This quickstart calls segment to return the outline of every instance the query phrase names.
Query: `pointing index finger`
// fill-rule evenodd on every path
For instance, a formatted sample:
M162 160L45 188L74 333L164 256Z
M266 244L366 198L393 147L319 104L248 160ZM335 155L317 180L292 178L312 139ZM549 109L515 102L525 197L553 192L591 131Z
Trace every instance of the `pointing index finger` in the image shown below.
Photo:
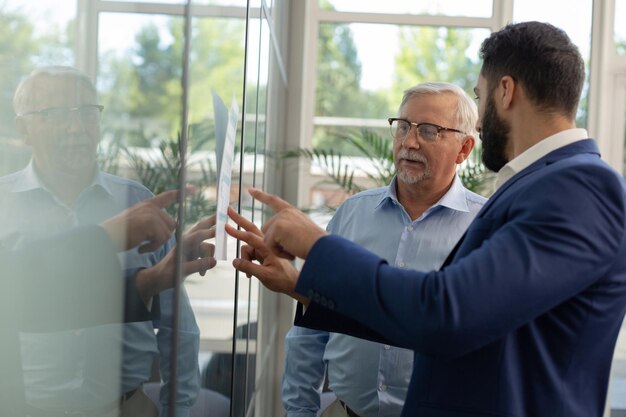
M287 208L293 207L291 204L275 195L263 192L257 189L251 188L247 191L251 194L250 195L270 208L276 212L278 212Z
M238 230L231 226L226 223L225 229L228 234L244 242L253 248L261 259L268 257L270 254L270 250L266 245L262 237L252 232Z
M262 233L255 224L248 220L244 217L238 214L233 208L229 206L228 209L228 214L231 219L238 225L247 231L254 233L258 235L262 236Z

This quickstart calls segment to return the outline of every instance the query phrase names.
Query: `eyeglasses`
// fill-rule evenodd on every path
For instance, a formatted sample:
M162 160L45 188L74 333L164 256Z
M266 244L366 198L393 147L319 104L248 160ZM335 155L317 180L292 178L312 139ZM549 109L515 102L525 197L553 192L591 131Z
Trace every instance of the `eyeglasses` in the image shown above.
M444 127L429 123L420 123L410 122L409 120L398 118L387 118L390 125L390 131L393 138L399 140L404 141L408 135L411 129L411 126L415 126L418 134L425 142L434 142L438 140L442 131L448 131L460 133L465 133L465 132L455 129Z
M26 116L37 115L42 117L46 123L53 125L65 125L70 121L71 113L76 113L79 119L82 123L87 125L92 124L97 124L100 120L100 115L104 108L102 105L82 105L84 106L70 107L54 107L26 113L19 115L22 116Z

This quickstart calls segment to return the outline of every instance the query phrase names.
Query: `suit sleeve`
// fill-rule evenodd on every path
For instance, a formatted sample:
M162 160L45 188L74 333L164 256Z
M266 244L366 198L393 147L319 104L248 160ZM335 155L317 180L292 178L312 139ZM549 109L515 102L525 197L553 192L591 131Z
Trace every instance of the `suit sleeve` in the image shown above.
M448 357L459 356L490 343L560 304L603 279L616 261L623 256L625 209L623 184L613 173L597 164L559 171L528 188L526 192L512 197L515 201L492 216L487 214L472 223L453 263L439 271L424 273L393 268L375 255L352 243L336 236L327 236L318 241L308 256L295 291L314 299L324 297L332 308L325 308L311 304L298 325L313 326L389 343L433 356Z

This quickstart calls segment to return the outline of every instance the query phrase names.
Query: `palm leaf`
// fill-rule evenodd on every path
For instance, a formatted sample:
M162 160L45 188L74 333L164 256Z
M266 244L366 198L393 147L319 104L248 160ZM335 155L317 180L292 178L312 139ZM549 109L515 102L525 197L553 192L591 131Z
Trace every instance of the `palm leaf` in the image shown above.
M345 142L354 148L356 152L369 160L368 166L372 167L373 169L355 167L345 162L345 156L332 149L321 149L317 148L309 149L301 148L286 152L284 157L303 157L325 170L331 182L339 186L348 194L354 194L365 189L354 181L356 170L362 171L376 186L381 186L389 183L394 174L393 161L393 150L391 141L368 129L362 129L357 132L344 133L336 134L337 140Z
M395 172L393 157L393 145L392 141L384 137L369 129L361 129L359 133L351 133L347 135L340 135L341 139L347 141L365 157L369 160L375 171L374 173L363 170L369 179L378 186L383 186L389 184Z
M297 157L303 157L325 170L327 175L332 182L339 186L345 191L350 194L354 194L363 190L363 188L354 182L355 169L343 162L343 156L333 150L317 149L300 149L286 152L284 157L288 158Z

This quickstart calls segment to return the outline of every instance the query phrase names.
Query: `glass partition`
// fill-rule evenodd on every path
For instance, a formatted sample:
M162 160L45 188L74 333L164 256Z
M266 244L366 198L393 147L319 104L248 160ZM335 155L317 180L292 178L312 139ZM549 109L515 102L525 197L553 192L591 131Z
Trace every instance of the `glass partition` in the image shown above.
M220 174L230 173L230 187L219 192L232 207L258 223L261 219L245 190L250 186L263 187L270 36L261 1L194 1L187 10L185 1L43 1L7 0L0 5L0 16L8 42L0 43L0 56L11 57L0 80L0 189L2 281L7 283L2 306L20 317L2 328L11 329L0 348L3 381L0 385L0 414L85 413L114 413L142 406L149 416L162 410L168 415L184 415L209 409L212 416L245 416L250 414L254 396L258 299L258 282L238 275L230 263L240 250L235 239L226 239L225 256L213 263L211 245L221 246L210 230L217 207ZM181 187L182 179L195 187L180 210L176 193L145 202L154 195ZM232 153L228 153L226 136L233 140Z

